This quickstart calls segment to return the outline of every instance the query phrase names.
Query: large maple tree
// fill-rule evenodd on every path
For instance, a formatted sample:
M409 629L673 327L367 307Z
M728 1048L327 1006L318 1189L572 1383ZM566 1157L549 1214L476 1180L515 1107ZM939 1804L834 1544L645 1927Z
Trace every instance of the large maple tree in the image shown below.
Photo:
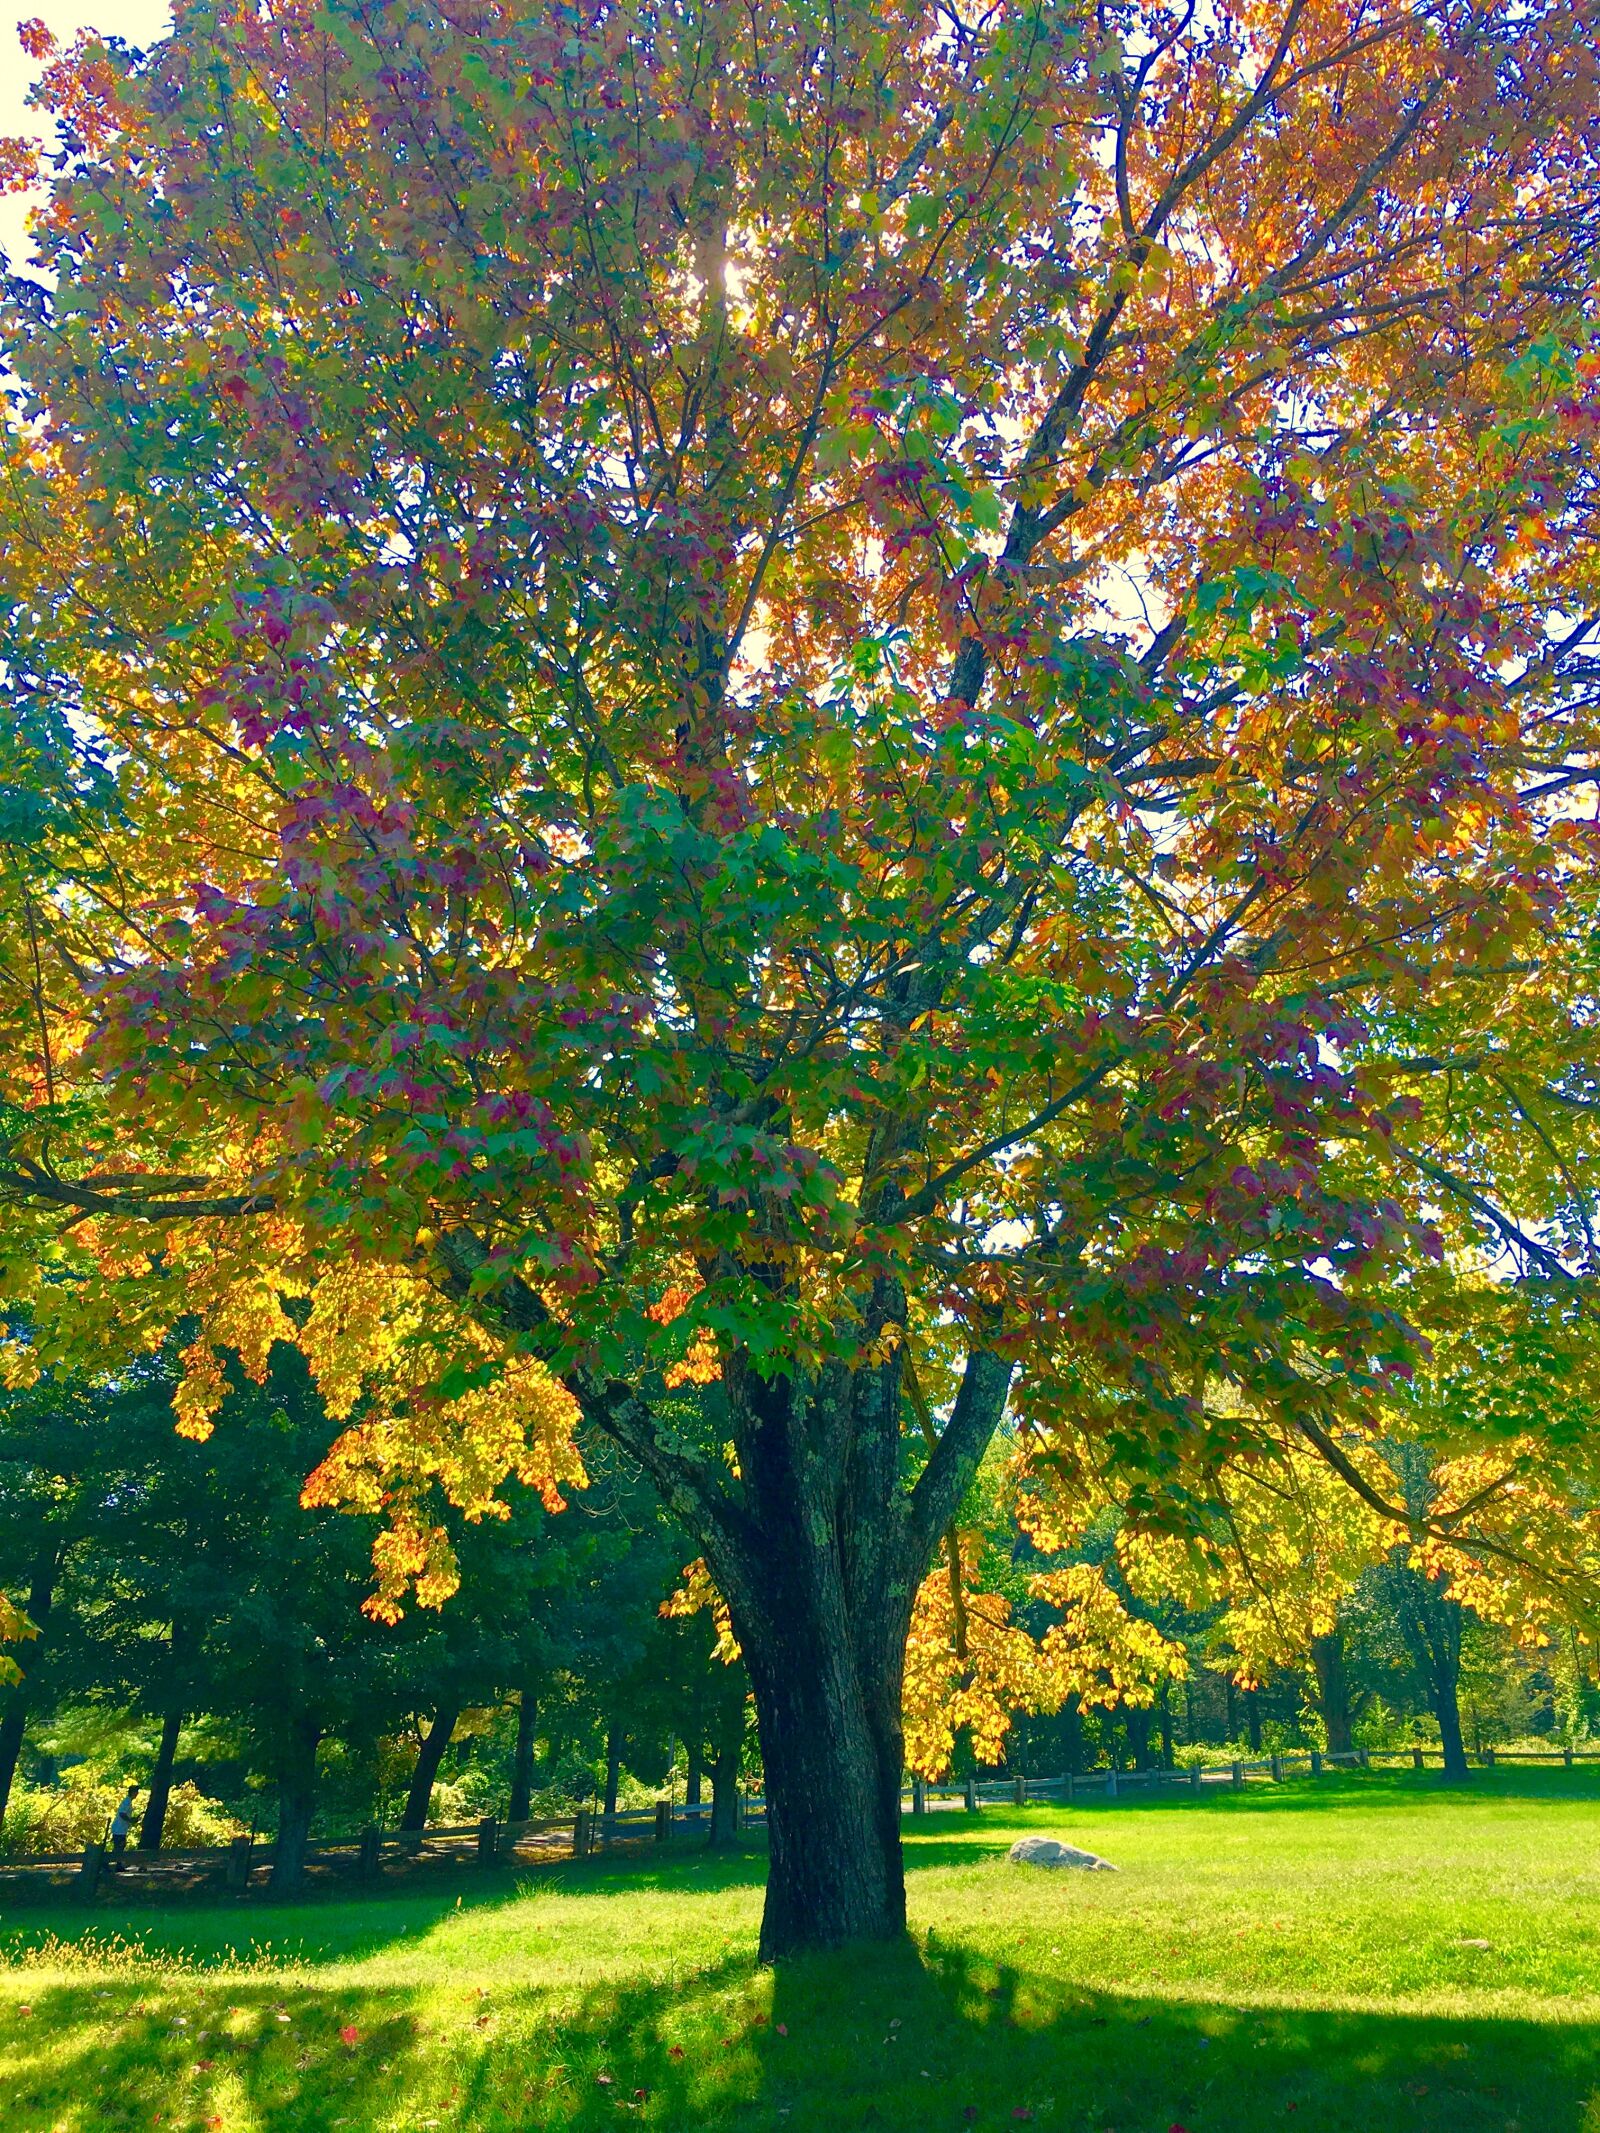
M4 1243L25 1371L114 1319L121 1339L192 1317L185 1426L205 1428L227 1346L259 1370L274 1338L299 1341L351 1429L315 1488L391 1507L385 1593L448 1586L429 1492L486 1512L511 1468L559 1493L581 1423L624 1446L698 1537L750 1665L773 1836L765 1953L901 1930L902 1655L916 1594L1009 1402L1036 1480L1109 1488L1133 1530L1181 1531L1223 1467L1314 1450L1350 1478L1420 1343L1412 1289L1448 1318L1449 1274L1535 1275L1564 1326L1586 1292L1594 904L1597 75L1593 0L1223 0L1207 7L958 0L630 0L550 6L206 1L149 54L30 37L63 138L33 266L10 280L4 527Z

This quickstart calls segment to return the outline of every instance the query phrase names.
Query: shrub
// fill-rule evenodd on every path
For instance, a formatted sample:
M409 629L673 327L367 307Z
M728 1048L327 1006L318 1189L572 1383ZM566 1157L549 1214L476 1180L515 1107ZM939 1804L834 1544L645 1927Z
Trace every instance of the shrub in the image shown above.
M13 1857L80 1851L88 1844L105 1840L113 1813L128 1781L113 1778L84 1764L70 1768L54 1786L14 1786L7 1809L0 1850ZM163 1836L163 1848L194 1849L223 1846L245 1827L189 1780L172 1787Z

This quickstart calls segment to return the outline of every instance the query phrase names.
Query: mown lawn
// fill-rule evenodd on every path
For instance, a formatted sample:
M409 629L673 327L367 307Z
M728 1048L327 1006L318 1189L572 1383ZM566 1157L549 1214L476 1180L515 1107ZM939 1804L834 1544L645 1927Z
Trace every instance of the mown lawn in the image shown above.
M459 1893L382 1894L365 1903L8 1913L0 1922L0 2124L7 2133L401 2133L602 2128L858 2129L907 2133L1034 2124L1061 2133L1424 2133L1600 2133L1600 1787L1583 1773L1492 1774L1450 1791L1433 1778L1351 1776L1193 1802L937 1815L909 1827L913 1945L762 1973L753 1964L762 1862L678 1852L646 1867L594 1864L484 1885L463 1872ZM1004 1849L1024 1829L1072 1833L1120 1864L1118 1876L1051 1875L1009 1867Z

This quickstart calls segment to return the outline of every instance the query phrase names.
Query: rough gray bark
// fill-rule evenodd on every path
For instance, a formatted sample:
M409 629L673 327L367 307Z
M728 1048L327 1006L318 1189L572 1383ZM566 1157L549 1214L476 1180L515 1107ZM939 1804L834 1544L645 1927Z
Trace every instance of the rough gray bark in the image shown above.
M903 1767L901 1696L905 1642L915 1593L1004 1408L1010 1366L979 1350L970 1360L953 1412L914 1490L902 1488L898 1372L888 1369L804 1390L784 1381L734 1383L732 1390L746 1421L738 1441L746 1511L760 1546L719 1550L716 1532L707 1535L707 1557L728 1602L751 1680L764 1775L771 1866L759 1952L768 1961L802 1950L899 1936L906 1924L899 1804Z

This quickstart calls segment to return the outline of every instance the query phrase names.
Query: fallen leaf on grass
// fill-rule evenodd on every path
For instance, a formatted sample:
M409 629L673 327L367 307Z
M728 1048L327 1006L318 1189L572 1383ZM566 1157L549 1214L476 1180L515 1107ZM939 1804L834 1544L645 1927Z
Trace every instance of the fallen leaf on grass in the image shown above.
M675 2061L680 2061L685 2057L684 2048L675 2044L669 2047L668 2058Z
M351 2024L342 2026L339 2033L341 2043L347 2047L354 2048L360 2041L360 2032L356 2025Z
M610 2072L602 2071L597 2074L596 2079L598 2085L612 2085L614 2078Z
M775 2024L775 2033L780 2036L788 2036L788 2031L787 2025L782 2023Z

